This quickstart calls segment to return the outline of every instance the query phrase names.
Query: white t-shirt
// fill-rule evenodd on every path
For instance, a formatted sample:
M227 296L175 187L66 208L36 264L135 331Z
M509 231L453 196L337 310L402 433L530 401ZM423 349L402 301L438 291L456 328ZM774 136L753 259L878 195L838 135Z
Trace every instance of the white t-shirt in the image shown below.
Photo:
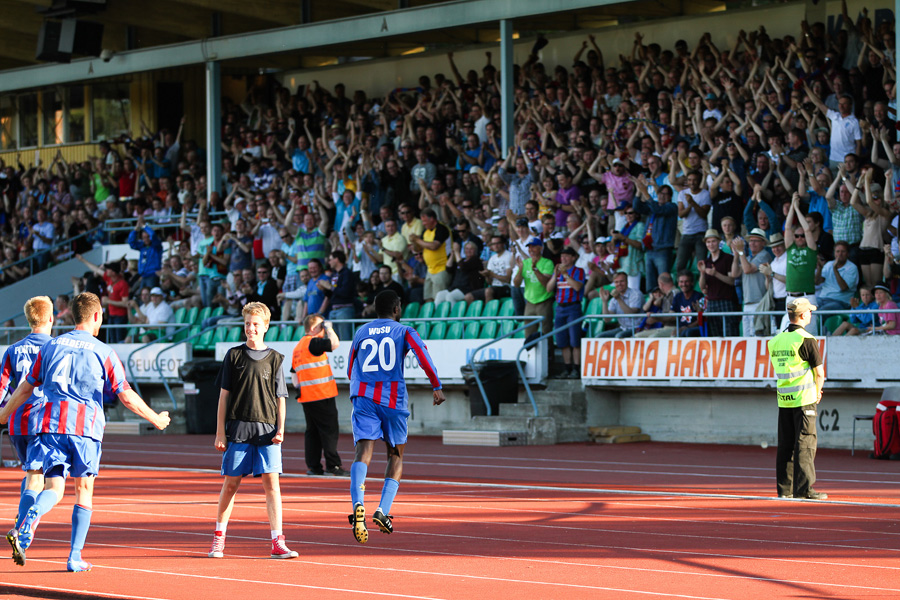
M707 230L707 220L699 216L692 206L688 214L683 220L682 235L689 235L703 233ZM711 201L709 191L704 189L695 194L691 193L690 189L686 188L679 193L678 199L679 205L688 206L686 195L691 195L695 203L701 206L711 206Z
M512 254L505 250L501 255L495 254L490 257L488 261L487 269L494 273L505 276L511 274L513 261ZM491 285L500 287L510 285L496 278L492 278Z
M782 276L786 276L787 256L786 252L780 256L773 259L770 264L773 273ZM786 284L773 277L773 298L786 298Z

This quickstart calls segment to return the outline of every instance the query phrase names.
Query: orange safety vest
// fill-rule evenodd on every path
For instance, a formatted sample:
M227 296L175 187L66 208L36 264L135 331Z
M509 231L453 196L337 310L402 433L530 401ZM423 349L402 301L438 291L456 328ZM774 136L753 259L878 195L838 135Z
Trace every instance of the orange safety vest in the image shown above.
M337 386L328 359L326 355L315 356L310 353L309 346L312 336L304 335L295 348L292 355L292 369L295 374L295 385L300 393L299 402L311 402L331 398L335 398L338 394Z

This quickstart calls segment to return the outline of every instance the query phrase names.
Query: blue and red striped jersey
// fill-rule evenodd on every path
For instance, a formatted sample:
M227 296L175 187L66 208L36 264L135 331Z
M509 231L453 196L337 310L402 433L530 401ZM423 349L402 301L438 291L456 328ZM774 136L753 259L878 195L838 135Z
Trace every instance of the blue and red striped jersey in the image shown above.
M125 377L124 367L114 350L84 330L74 330L56 337L42 347L27 378L28 382L37 386L42 384L47 403L44 408L41 420L41 433L51 433L75 435L102 441L105 422L103 407L104 400L112 401L119 393L132 389Z
M377 319L360 328L355 334L349 355L348 377L351 382L349 395L370 398L374 403L403 410L408 410L408 397L404 375L404 358L411 349L431 383L432 387L436 390L442 387L433 362L422 339L414 328L390 319Z
M555 299L558 304L567 304L575 302L579 302L583 299L584 286L579 290L570 287L568 282L564 276L560 275L557 278L557 282ZM585 280L585 274L584 270L573 266L568 272L569 276L575 281L584 284Z
M0 363L0 396L5 404L21 382L25 380L42 346L51 339L50 335L39 333L31 333L24 338L8 347ZM40 433L40 414L45 402L45 398L40 387L36 387L31 395L10 417L8 426L10 435L36 435Z

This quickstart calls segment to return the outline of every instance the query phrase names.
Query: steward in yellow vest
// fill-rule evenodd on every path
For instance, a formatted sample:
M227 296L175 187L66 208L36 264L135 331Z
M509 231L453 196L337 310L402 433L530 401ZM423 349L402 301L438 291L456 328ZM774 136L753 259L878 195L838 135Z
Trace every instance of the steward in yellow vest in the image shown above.
M306 316L303 322L305 333L292 353L292 371L294 375L294 384L298 391L297 399L303 409L307 425L305 436L305 458L309 475L322 475L326 473L344 476L350 474L343 470L341 460L337 452L337 444L339 435L338 412L336 406L337 386L326 353L336 350L340 342L330 323L317 314ZM321 459L324 454L325 470L322 466Z
M821 398L824 381L824 365L816 338L803 329L812 321L812 311L817 309L806 298L800 297L788 302L787 309L790 324L787 329L768 341L768 350L777 380L777 397L779 409L778 426L778 445L776 459L776 485L779 498L825 499L828 495L814 490L815 474L814 460L817 446L816 407Z

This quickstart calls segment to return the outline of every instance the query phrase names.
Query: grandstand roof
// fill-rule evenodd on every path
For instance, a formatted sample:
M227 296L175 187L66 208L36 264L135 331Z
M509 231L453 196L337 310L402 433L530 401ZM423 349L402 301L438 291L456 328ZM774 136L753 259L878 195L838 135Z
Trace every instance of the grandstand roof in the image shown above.
M617 2L610 0L568 0L564 2L487 0L270 0L255 2L240 0L154 0L148 3L119 0L0 0L0 91L21 87L10 83L13 68L18 76L26 68L47 64L35 59L40 29L45 20L74 17L104 24L102 47L118 54L155 48L300 26L314 27L341 19L370 16L385 24L376 32L359 30L359 34L337 44L287 48L285 52L246 53L223 61L225 72L235 73L318 67L353 60L402 55L433 49L499 41L498 16L514 19L515 32L521 37L582 29L595 29L620 23L723 10L726 4L712 0L649 0ZM411 17L423 25L418 32L409 27L393 35L388 19L402 21ZM451 7L461 17L450 27L441 26L441 11ZM105 75L101 67L91 78ZM38 84L41 80L25 78Z

